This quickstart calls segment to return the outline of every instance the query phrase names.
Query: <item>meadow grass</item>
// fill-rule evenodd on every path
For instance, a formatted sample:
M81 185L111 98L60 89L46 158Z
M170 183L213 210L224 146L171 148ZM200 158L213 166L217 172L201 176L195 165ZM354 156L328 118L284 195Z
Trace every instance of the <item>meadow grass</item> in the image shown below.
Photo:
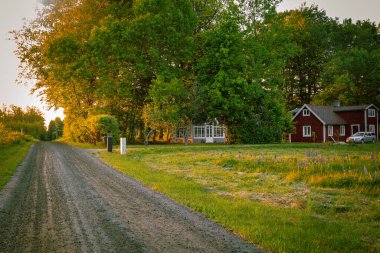
M19 142L11 144L0 144L0 191L4 187L16 170L16 169L19 164L25 157L34 141L30 140L23 140Z
M115 168L140 181L152 189L162 192L180 203L200 212L246 239L268 250L276 252L380 252L380 211L379 190L380 154L378 145L353 145L337 146L325 144L287 144L285 145L196 145L184 146L180 145L154 146L128 146L126 156L104 152L98 153L101 159Z

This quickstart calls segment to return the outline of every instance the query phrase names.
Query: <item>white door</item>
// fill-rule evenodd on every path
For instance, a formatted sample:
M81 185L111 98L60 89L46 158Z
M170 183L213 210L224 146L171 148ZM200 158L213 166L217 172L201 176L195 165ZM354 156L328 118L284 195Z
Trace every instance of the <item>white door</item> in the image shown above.
M206 143L213 143L213 126L211 125L206 125Z

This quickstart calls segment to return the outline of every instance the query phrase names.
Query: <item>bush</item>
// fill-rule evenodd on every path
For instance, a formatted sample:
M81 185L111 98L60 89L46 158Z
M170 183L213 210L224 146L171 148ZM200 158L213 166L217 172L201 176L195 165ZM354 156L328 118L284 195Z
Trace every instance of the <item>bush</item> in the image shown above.
M102 140L103 136L112 135L115 142L117 142L117 140L119 133L119 128L118 123L115 117L108 115L96 115L87 119L86 124L89 131L89 133L88 131L90 143L97 145L95 144L98 142L102 142Z
M19 132L11 131L5 128L5 127L1 122L0 124L0 144L8 144L13 143L17 144L20 143L24 135Z

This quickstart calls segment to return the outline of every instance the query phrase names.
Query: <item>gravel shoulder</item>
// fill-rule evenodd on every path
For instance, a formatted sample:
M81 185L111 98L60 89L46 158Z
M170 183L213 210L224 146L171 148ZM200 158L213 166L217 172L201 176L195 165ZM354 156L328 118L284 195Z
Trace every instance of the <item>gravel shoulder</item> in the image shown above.
M261 252L263 251L201 215L148 188L136 181L112 169L84 150L59 143L41 142L34 144L15 174L0 194L0 252Z

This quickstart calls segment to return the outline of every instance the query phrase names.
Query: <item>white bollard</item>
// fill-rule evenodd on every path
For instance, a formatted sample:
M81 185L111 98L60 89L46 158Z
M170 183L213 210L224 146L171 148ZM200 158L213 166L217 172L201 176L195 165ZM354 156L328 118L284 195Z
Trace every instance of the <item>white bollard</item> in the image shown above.
M120 153L121 155L125 155L126 153L126 138L120 138Z

